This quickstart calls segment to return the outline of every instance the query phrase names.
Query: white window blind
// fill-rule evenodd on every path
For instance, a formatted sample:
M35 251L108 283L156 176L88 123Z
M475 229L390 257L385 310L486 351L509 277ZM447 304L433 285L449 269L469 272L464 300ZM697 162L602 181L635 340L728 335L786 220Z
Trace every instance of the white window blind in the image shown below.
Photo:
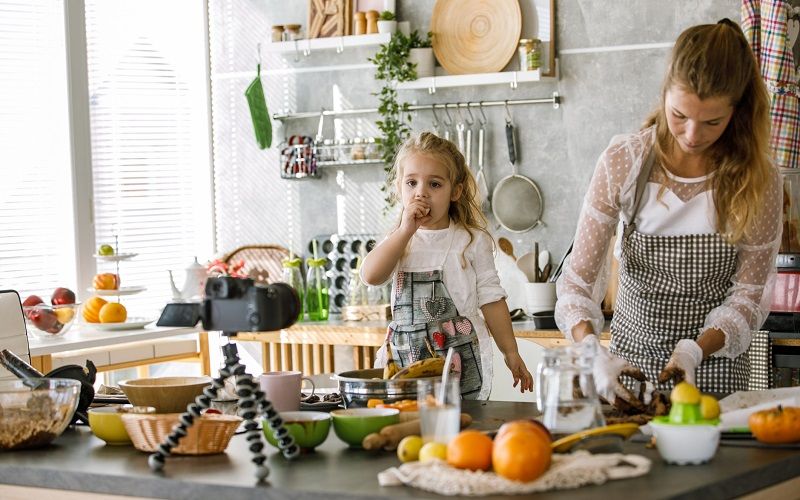
M28 294L37 293L47 302L53 289L61 285L75 289L74 234L67 98L67 84L63 0L0 0L0 150L3 156L0 166L0 229L0 289L17 289L23 301Z
M137 253L136 258L118 264L122 287L145 286L147 292L121 298L131 315L154 317L171 297L167 270L177 270L176 283L182 285L182 271L197 255L202 263L210 256L212 230L206 52L203 2L188 0L155 1L151 0L86 0L87 59L88 63L96 246L113 242L118 235L120 251ZM116 272L113 265L100 262L97 272Z

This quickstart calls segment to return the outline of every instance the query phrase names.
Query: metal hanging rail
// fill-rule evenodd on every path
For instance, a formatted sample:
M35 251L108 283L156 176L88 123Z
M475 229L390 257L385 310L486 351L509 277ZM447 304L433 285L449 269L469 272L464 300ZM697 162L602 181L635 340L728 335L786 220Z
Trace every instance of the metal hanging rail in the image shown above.
M547 98L515 99L491 101L446 103L440 104L412 105L408 106L408 111L432 110L438 108L444 109L451 108L471 108L536 104L552 104L554 109L558 109L561 101L561 98L558 92L553 92L552 97ZM305 112L281 114L273 114L272 118L276 120L289 120L311 118L319 118L322 116L341 116L376 113L378 112L377 108L363 108L361 109L355 109L335 111L331 110L324 110L316 112Z

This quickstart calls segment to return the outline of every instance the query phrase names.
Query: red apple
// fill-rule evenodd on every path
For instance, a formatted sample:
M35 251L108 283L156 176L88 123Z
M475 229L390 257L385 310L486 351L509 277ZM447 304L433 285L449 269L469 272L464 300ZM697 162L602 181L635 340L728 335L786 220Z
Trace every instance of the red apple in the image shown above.
M51 299L51 303L55 305L74 304L76 301L76 297L74 292L68 289L63 287L58 287L53 293Z
M58 333L64 325L59 321L57 316L52 309L40 307L34 309L29 312L29 318L34 325L40 330L50 333Z
M22 302L23 307L31 307L45 302L38 296L36 295L30 295L32 296L27 297L23 303ZM25 314L30 320L32 311L26 311Z

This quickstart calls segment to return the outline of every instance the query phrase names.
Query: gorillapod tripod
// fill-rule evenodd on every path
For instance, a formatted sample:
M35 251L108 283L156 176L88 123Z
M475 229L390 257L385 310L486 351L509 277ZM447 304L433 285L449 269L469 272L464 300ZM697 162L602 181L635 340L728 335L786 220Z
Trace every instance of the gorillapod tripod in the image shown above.
M249 374L245 372L245 366L241 364L236 345L230 342L221 348L225 357L225 365L220 371L219 376L213 379L211 386L204 389L203 394L197 397L194 403L187 406L187 411L182 414L178 423L164 442L159 445L158 450L149 456L148 463L152 470L159 471L163 469L166 457L170 455L172 450L187 433L187 429L193 425L194 419L200 417L201 411L209 407L211 399L215 398L229 376L234 376L236 381L236 393L238 397L239 414L245 421L246 438L249 444L249 449L253 455L252 461L256 466L256 478L262 482L269 474L269 468L265 465L266 457L262 452L264 445L255 419L260 414L264 415L285 459L293 460L299 456L300 450L284 426L283 421ZM221 332L229 339L237 334L230 332Z

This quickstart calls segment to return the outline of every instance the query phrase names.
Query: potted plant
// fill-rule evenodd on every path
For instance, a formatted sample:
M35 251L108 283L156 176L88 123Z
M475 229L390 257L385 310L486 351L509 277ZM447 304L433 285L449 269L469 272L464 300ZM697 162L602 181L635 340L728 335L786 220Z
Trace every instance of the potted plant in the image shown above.
M396 32L397 28L397 22L394 13L387 10L380 13L377 24L378 33L388 33L392 34Z
M410 63L415 65L416 69L417 78L429 77L434 75L435 58L432 47L432 33L429 32L425 38L420 37L416 30L409 36L409 54L408 59Z

